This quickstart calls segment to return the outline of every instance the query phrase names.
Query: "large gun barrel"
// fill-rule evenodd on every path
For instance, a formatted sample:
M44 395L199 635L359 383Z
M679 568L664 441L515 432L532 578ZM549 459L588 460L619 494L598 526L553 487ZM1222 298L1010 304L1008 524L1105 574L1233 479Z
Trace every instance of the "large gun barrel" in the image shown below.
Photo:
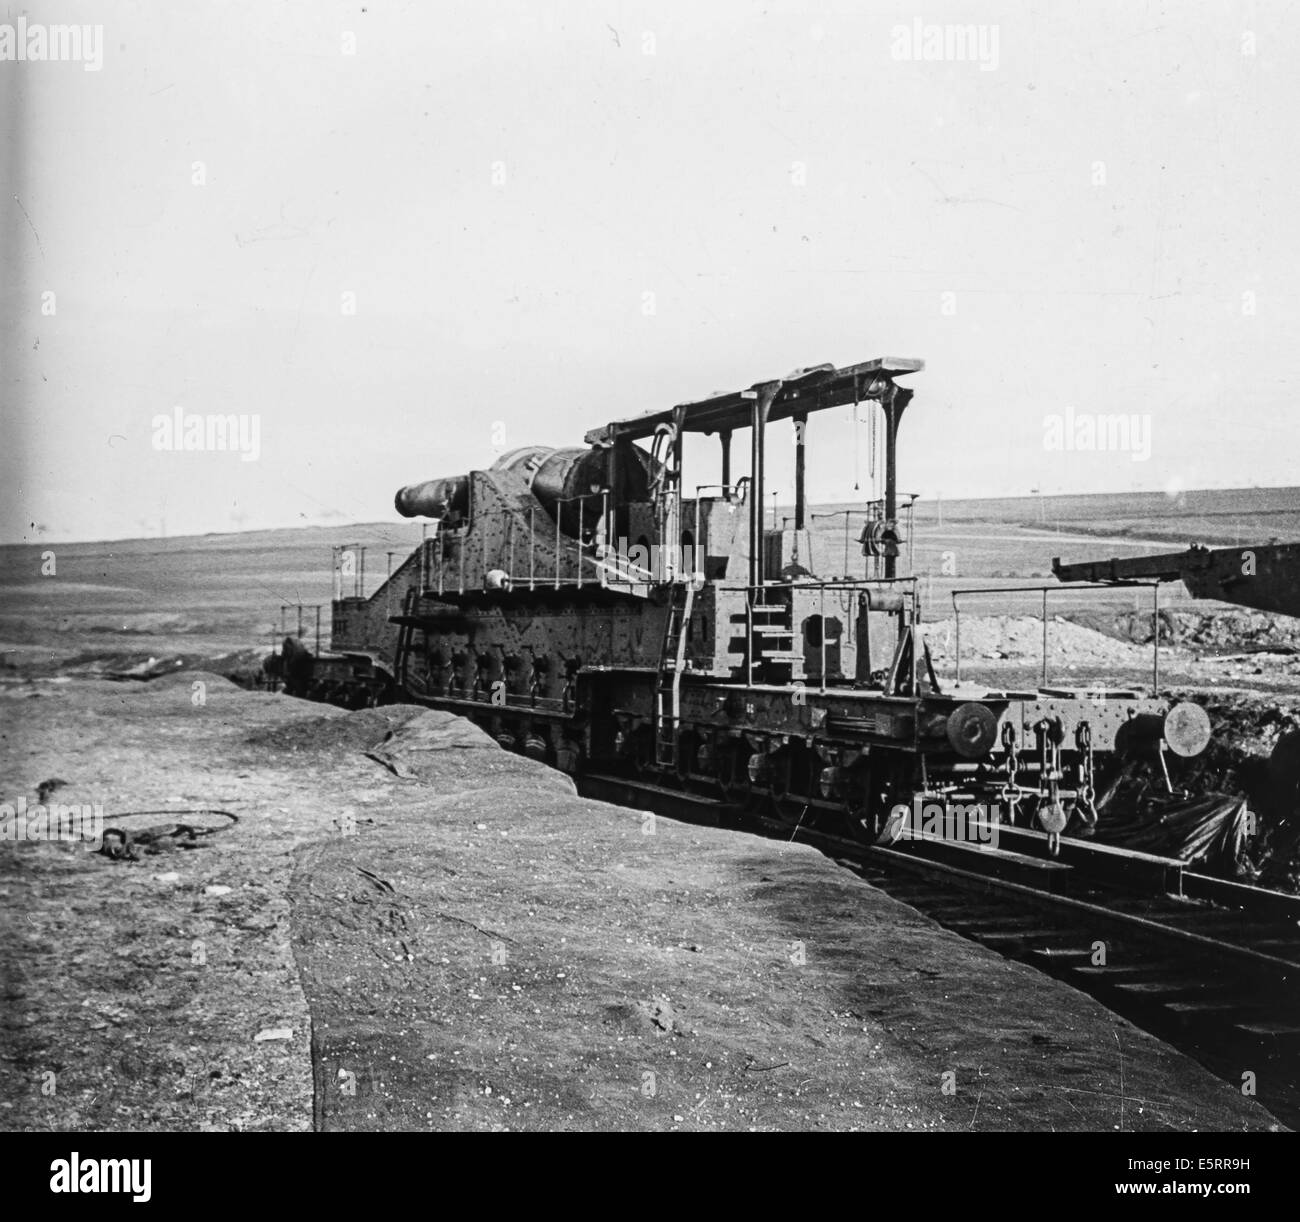
M577 506L580 499L591 498L607 485L607 451L599 446L558 449L534 446L515 450L499 458L489 470L533 494L552 518L558 517L566 534L576 535L579 516L593 526L601 513L600 501L589 501L582 516ZM405 486L396 492L395 507L404 517L465 517L470 511L470 476L457 475ZM648 499L652 458L642 450L629 446L620 453L620 486L624 500L637 501Z
M442 518L449 515L462 517L468 514L470 478L467 474L429 480L399 488L395 498L395 508L405 517L425 517ZM491 467L492 471L514 475L522 479L526 486L531 486L536 472L557 454L569 452L534 446L514 450L500 457Z
M1059 558L1053 559L1053 572L1061 582L1083 581L1116 584L1135 581L1182 581L1193 598L1213 599L1284 615L1300 616L1300 543L1275 543L1212 549L1196 544L1183 553L1170 553L1065 564Z
M406 486L399 489L395 497L395 508L403 517L420 517L441 518L449 516L463 516L468 512L469 494L469 477L463 475L431 480Z

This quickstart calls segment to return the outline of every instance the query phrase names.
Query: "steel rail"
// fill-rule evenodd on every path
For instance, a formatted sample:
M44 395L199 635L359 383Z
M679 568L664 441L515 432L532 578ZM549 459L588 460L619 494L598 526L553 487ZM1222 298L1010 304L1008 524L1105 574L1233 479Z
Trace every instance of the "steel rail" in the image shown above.
M1000 878L992 872L980 872L881 846L865 845L851 839L802 825L792 829L781 820L747 812L723 800L630 778L595 773L578 779L580 792L586 787L638 792L660 802L666 801L713 812L732 812L774 832L801 836L811 847L834 851L837 857L861 864L873 859L918 873L942 874L1059 909L1066 909L1161 937L1165 937L1293 976L1300 974L1300 958L1292 961L1234 942L1183 929L1148 916L1141 916L1096 902L1083 900ZM1237 900L1265 897L1284 901L1287 897L1240 885L1231 892ZM1219 908L1215 911L1251 912L1249 908ZM1214 882L1201 875L1189 875L1199 881ZM1246 892L1260 892L1258 897L1247 896ZM908 843L925 844L924 838ZM1126 894L1141 894L1136 888Z

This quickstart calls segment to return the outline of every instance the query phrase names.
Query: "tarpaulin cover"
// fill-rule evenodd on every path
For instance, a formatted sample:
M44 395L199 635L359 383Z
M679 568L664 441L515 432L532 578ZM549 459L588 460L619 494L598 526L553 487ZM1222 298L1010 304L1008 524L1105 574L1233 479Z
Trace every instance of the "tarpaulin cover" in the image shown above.
M1237 873L1244 849L1247 832L1247 806L1245 798L1211 792L1194 798L1146 794L1139 796L1119 790L1100 809L1095 838L1105 843L1182 860L1186 863L1203 863L1222 873Z

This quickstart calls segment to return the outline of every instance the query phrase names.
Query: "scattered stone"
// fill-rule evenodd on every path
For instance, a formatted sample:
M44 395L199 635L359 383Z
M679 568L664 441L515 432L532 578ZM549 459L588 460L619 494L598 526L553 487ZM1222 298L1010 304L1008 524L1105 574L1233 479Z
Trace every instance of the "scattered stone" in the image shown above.
M253 1042L280 1041L291 1040L294 1032L289 1028L269 1028L258 1032Z

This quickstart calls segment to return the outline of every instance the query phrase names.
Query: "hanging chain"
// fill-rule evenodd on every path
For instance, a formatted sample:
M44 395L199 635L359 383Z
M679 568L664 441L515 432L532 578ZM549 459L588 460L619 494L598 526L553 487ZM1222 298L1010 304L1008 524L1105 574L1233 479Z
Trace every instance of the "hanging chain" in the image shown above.
M856 381L855 383L855 399L852 410L853 434L854 474L855 478L854 491L860 491L860 450L858 404L856 396Z
M1002 732L1002 744L1007 756L1007 776L1001 790L1001 797L1008 808L1009 816L1008 822L1013 826L1016 821L1017 807L1021 796L1016 780L1019 767L1019 757L1015 729L1010 723L1005 723Z
M877 455L878 445L878 411L870 409L869 424L870 451L869 458L869 472L872 497L875 498L876 490Z
M1060 754L1060 744L1052 739L1052 725L1045 719L1036 727L1040 740L1041 747L1040 778L1040 794L1043 779L1047 784L1047 797L1039 802L1039 822L1048 833L1048 851L1053 858L1059 853L1060 837L1067 819L1059 794Z
M1095 805L1095 778L1092 739L1090 725L1086 721L1080 723L1076 730L1076 745L1081 754L1079 765L1079 778L1078 809L1086 824L1091 827L1096 825L1098 816Z

